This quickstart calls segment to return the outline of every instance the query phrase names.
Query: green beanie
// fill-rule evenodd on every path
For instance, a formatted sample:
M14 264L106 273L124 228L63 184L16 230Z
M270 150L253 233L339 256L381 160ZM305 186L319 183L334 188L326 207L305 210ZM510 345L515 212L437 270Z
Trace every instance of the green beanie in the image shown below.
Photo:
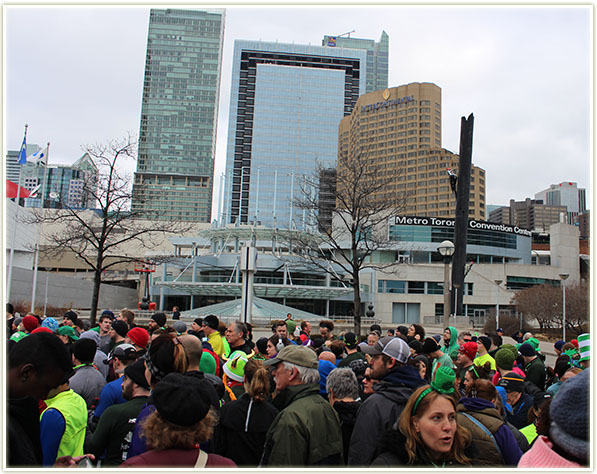
M539 353L540 351L539 341L535 338L530 338L525 342L531 344L535 350L535 351Z
M293 334L296 328L297 324L294 320L290 319L284 320L287 327L288 334L291 335Z
M200 361L199 367L202 372L210 374L215 375L217 367L216 362L213 356L208 351L203 351Z
M245 365L248 361L247 354L240 350L232 353L224 365L223 369L225 374L232 380L239 382L244 382L244 369Z
M516 346L512 344L502 344L504 345L500 346L500 350L502 349L506 349L511 351L514 356L514 358L518 357L518 351L517 346Z
M455 374L453 369L444 366L440 366L436 371L434 380L430 386L441 393L448 393L454 389Z
M495 354L494 359L495 357L495 362L498 368L505 370L512 370L514 365L515 357L514 353L510 349L506 348L500 348Z

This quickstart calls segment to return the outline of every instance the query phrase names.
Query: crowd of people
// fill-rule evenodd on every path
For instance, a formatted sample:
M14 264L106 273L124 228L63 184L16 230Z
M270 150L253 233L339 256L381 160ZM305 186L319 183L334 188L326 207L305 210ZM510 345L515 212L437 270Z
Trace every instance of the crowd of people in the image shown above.
M225 324L215 314L186 323L177 310L170 317L161 311L152 315L147 327L136 326L132 310L104 311L94 328L70 310L61 317L15 316L13 308L7 304L8 342L8 467L63 467L88 465L98 467L341 467L436 467L471 466L545 468L590 467L589 408L590 334L554 343L555 365L547 366L538 339L531 334L514 333L515 344L503 343L503 331L481 335L445 328L443 334L429 335L419 323L384 331L374 324L364 336L348 331L336 332L333 321L320 320L316 331L310 321L295 321L290 314L272 324L272 335L254 340L251 325L238 320Z

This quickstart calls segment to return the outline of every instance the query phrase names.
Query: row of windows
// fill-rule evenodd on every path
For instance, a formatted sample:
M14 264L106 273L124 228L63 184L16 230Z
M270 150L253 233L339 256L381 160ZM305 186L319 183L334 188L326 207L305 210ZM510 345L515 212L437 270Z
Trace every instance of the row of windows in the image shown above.
M422 294L443 295L443 282L408 281L386 280L378 280L378 293L416 294ZM465 283L465 294L473 296L473 283Z
M389 240L394 241L421 242L427 242L440 243L445 240L454 240L454 228L450 227L418 226L401 226L391 225L389 231ZM517 249L517 239L516 235L495 231L479 229L468 229L467 236L467 244L472 245L478 245L513 249Z

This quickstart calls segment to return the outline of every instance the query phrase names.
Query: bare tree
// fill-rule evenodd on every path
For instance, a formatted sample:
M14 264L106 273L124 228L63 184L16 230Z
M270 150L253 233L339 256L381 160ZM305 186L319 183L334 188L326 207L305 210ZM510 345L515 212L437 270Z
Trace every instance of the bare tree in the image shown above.
M395 265L394 261L387 263L372 262L370 258L374 252L390 248L387 230L388 218L404 212L406 199L404 194L389 190L389 186L396 183L397 175L384 173L378 165L372 164L357 156L341 158L338 170L318 165L313 175L306 177L300 185L299 198L295 199L295 207L305 212L310 231L293 235L292 249L306 257L311 264L337 278L337 274L328 263L336 264L350 276L350 283L353 288L353 312L355 333L360 335L362 309L360 289L360 271L369 268L381 269Z
M527 319L536 318L541 329L557 327L562 327L563 321L563 314L562 307L563 293L561 287L553 285L546 284L533 286L517 292L513 299L518 311L523 313ZM589 291L586 284L582 283L574 285L567 285L566 290L566 328L579 334L583 332L583 326L589 319Z
M139 255L129 255L125 249L135 245L141 249L151 249L159 239L155 239L157 234L169 234L183 232L191 226L186 224L159 219L158 212L140 214L131 210L132 184L130 174L123 172L124 159L135 159L137 143L129 137L91 146L83 147L97 168L97 173L89 173L84 181L83 192L87 199L89 207L95 209L84 211L72 207L63 199L59 210L37 209L33 215L33 222L46 224L44 233L49 244L45 252L49 256L56 257L69 251L83 261L94 272L90 317L91 325L95 324L101 284L105 271L122 264L138 261ZM52 227L51 224L60 224Z

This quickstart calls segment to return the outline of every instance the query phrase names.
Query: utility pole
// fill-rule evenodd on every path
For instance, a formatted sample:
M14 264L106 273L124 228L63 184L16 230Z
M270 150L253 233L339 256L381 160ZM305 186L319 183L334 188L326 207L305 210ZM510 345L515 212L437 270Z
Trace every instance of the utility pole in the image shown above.
M463 315L463 297L465 289L464 278L466 259L466 251L469 211L470 182L472 157L473 127L474 119L473 114L470 114L468 118L461 117L461 126L458 176L454 240L455 250L452 262L452 282L455 294L454 303L455 307L453 313L456 315Z

